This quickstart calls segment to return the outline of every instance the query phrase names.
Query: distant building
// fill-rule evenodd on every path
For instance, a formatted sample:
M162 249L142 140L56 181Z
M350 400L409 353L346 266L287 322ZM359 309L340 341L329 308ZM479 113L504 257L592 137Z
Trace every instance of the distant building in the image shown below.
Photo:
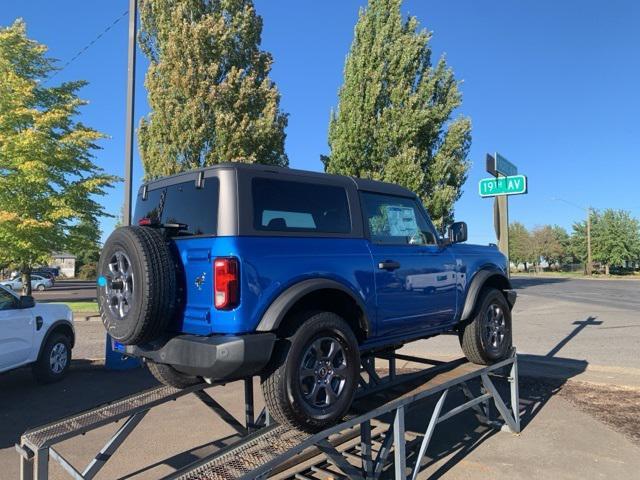
M60 268L60 274L62 277L71 278L75 277L75 270L76 256L72 254L65 252L61 252L52 254L52 260L51 265Z

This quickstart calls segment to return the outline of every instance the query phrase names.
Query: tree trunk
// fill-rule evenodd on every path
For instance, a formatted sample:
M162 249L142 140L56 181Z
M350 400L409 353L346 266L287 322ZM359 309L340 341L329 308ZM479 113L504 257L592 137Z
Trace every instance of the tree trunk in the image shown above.
M32 295L31 280L31 269L28 265L23 265L22 272L22 285L23 283L22 294L25 295Z
M610 268L609 264L606 264L605 267L605 273L608 277L610 274Z

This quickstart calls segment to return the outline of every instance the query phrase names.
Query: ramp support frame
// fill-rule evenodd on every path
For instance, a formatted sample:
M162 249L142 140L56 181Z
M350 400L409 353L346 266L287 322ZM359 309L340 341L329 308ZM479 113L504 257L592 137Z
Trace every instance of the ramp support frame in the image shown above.
M367 480L378 479L393 457L394 479L416 480L424 457L436 430L437 425L469 409L473 409L479 418L490 425L516 433L520 432L518 374L517 356L514 348L508 358L490 366L468 368L450 379L430 384L439 374L469 363L464 359L444 362L405 355L392 351L364 356L356 402L362 397L409 382L425 379L423 388L418 387L406 394L318 433L306 433L273 424L265 408L255 419L253 378L244 378L245 414L244 423L237 419L204 390L214 385L200 384L183 390L160 386L27 432L16 447L20 455L20 479L25 480L48 480L50 460L58 462L74 480L88 480L94 478L152 408L192 393L221 419L237 432L239 441L168 476L169 479L191 480L207 472L229 469L229 458L242 459L258 452L263 461L260 465L245 469L239 464L234 464L235 471L215 478L259 479L280 472L285 461L314 447L320 459L310 466L302 466L288 478L311 479L315 473ZM123 419L124 423L111 437L83 470L79 470L53 447L60 442ZM418 402L429 397L438 398L426 424L418 452L408 474L405 416ZM510 390L508 407L492 380L506 369L510 369L506 376ZM405 374L397 371L398 359L428 366L425 370ZM331 441L346 431L355 431L353 447L343 448ZM448 395L453 389L461 391L466 401L459 405L444 409ZM388 375L380 377L374 368L376 358L388 361ZM493 403L502 423L492 420L489 406ZM479 394L474 394L468 382L480 380ZM385 430L379 419L384 416L392 417Z

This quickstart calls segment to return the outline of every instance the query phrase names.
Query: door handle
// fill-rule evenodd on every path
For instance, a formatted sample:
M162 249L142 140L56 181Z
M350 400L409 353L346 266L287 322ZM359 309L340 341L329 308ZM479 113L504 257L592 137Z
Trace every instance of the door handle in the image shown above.
M383 270L392 271L397 269L400 268L400 263L395 261L390 260L386 260L378 263L378 268Z

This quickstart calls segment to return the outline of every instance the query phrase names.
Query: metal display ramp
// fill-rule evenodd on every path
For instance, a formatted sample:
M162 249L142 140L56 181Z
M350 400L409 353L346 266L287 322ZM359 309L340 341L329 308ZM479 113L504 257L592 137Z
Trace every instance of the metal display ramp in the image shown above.
M25 480L44 480L49 478L49 461L57 461L71 477L78 480L91 479L95 476L151 409L190 394L194 395L238 433L239 439L234 443L165 477L166 480L199 480L275 478L308 480L321 478L376 479L384 472L396 479L417 478L423 458L438 424L468 409L473 409L481 420L496 428L504 427L514 433L520 432L517 354L514 349L509 358L490 366L474 365L463 359L446 362L405 355L390 351L363 358L359 386L351 412L343 422L321 432L312 434L272 423L265 409L254 419L253 380L244 379L245 405L245 419L242 423L220 405L206 390L217 385L200 384L183 390L160 386L25 432L16 448L21 456L20 479ZM53 447L60 442L124 419L124 423L83 470L76 468ZM408 470L405 414L427 398L438 399L433 410L425 413L424 431L417 454L413 452ZM509 387L508 403L504 401L494 382L495 378L507 380ZM465 400L461 403L447 402L448 409L444 408L449 392L461 391ZM411 362L412 369L398 372L397 360ZM491 403L493 403L502 422L491 420Z

